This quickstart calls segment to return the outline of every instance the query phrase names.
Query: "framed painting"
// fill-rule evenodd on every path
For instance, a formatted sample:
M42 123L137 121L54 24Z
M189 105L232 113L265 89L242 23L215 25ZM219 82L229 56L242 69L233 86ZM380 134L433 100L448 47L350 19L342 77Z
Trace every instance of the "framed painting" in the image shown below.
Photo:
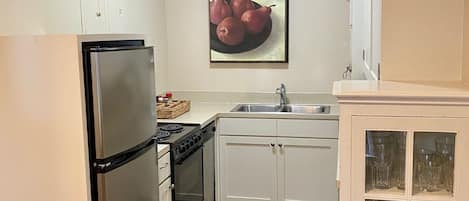
M210 47L210 59L211 63L288 63L288 0L209 0Z

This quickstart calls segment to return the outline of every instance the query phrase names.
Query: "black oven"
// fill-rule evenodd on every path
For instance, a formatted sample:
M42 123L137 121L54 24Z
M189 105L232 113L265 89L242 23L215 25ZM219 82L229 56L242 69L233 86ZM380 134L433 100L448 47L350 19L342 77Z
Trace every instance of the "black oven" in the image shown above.
M167 143L170 144L172 181L174 185L173 192L173 200L178 201L215 201L215 158L214 154L215 146L214 134L215 130L215 125L213 123L201 129L199 127L195 128L191 128L190 125L184 125L184 132L171 135L171 139L167 140Z
M204 184L203 171L203 150L201 146L187 157L182 160L178 161L174 161L174 182L175 186L174 191L175 195L174 197L176 201L204 201Z

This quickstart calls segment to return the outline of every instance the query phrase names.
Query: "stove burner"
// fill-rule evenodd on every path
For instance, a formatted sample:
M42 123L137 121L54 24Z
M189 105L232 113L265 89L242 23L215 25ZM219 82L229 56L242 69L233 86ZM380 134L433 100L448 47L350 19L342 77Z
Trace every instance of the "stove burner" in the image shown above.
M168 125L167 125L160 127L160 131L164 131L172 133L178 133L182 131L183 130L183 126L179 124L170 124Z
M171 132L160 130L159 132L158 130L157 139L160 140L164 140L170 137L171 136Z

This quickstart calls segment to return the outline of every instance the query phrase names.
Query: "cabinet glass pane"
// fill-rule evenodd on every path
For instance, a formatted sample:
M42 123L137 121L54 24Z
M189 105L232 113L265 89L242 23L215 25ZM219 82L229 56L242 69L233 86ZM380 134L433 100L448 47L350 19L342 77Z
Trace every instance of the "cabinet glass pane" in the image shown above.
M375 193L404 194L405 188L405 182L406 136L406 132L398 131L366 131L366 151L365 155L366 159L366 184L365 188L367 193Z
M413 188L413 194L419 194L452 195L453 191L454 171L454 161L455 139L456 133L427 132L415 132L414 141L414 155Z

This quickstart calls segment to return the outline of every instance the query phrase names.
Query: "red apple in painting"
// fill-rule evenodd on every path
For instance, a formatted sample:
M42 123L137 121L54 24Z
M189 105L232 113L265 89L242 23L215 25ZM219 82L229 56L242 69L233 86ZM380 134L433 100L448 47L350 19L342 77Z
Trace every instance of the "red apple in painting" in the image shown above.
M226 1L224 0L213 0L211 1L210 2L210 22L216 25L218 25L221 21L227 17L233 16L232 15L232 11L230 7Z
M263 31L265 27L265 26L270 18L271 10L272 12L271 7L276 6L274 5L266 7L267 6L265 6L255 10L249 10L243 13L241 20L244 24L246 28L247 32L251 33L252 34L257 34Z
M233 16L237 18L241 18L242 14L246 11L249 10L253 10L256 8L251 0L231 0L230 4L233 14Z
M241 43L244 39L245 33L245 29L244 25L239 19L232 17L227 17L222 21L218 24L216 32L219 40L226 45L235 46Z

